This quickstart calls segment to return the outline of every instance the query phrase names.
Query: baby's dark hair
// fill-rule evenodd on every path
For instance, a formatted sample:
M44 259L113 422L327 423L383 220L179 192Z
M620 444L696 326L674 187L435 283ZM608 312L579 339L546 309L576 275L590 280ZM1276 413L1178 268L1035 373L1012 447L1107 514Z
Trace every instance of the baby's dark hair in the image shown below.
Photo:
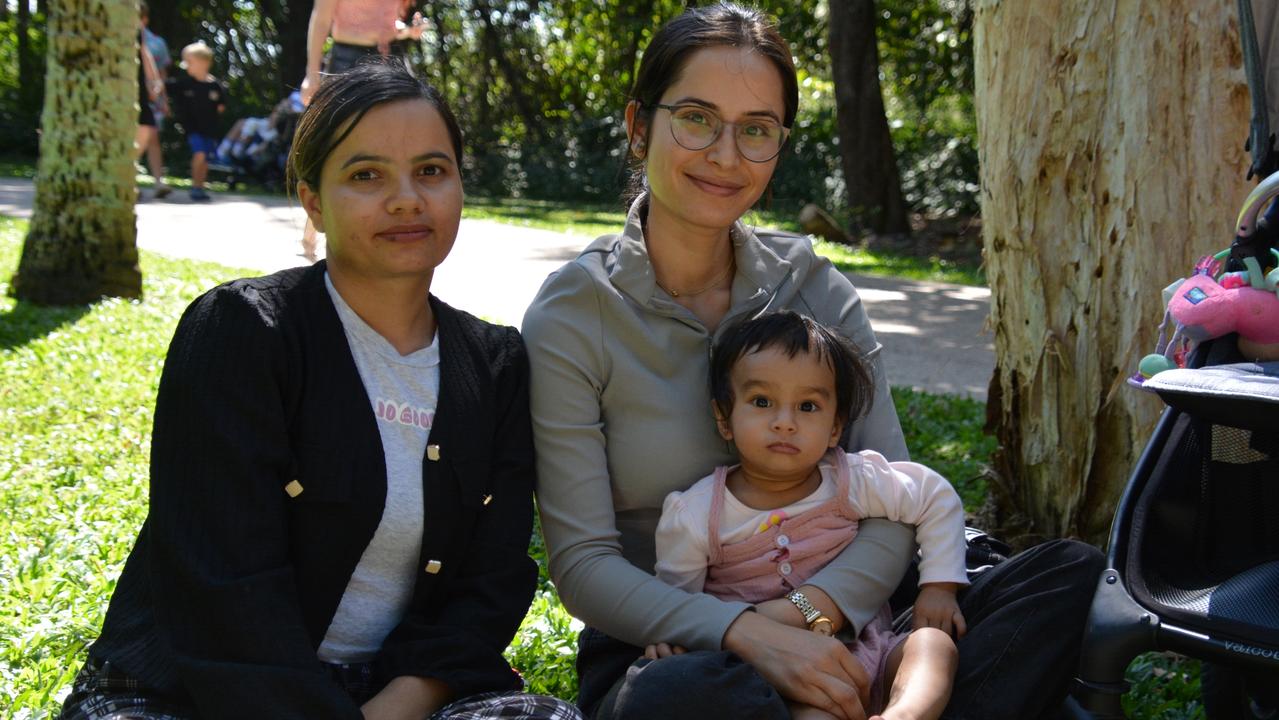
M714 347L710 363L710 386L712 398L725 416L729 415L734 402L731 380L732 369L742 357L770 348L778 348L792 358L801 353L813 353L832 370L835 378L836 414L840 421L846 423L861 417L870 407L874 392L872 371L856 346L848 339L823 325L789 310L770 312L734 325L726 330Z

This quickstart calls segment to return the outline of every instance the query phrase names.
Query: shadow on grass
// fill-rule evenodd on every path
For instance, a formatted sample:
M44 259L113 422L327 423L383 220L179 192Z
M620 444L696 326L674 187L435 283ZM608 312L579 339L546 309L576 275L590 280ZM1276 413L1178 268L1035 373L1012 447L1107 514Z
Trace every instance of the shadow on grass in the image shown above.
M0 350L6 350L22 346L34 340L42 338L64 326L73 324L90 311L91 305L65 306L44 306L19 300L14 307L7 311L0 311Z

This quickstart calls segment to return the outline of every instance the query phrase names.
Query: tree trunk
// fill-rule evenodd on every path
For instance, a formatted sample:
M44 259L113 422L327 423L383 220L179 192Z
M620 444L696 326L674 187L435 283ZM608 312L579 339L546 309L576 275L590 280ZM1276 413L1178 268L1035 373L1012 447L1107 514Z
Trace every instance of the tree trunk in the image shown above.
M25 107L34 94L34 62L31 51L30 42L30 13L29 0L20 0L17 4L16 22L19 95Z
M106 296L140 297L141 283L135 239L133 137L138 114L137 13L135 5L111 0L63 0L55 4L48 25L48 55L42 141L37 171L34 212L12 289L17 298L43 304L81 304Z
M539 111L529 96L527 89L531 81L527 75L519 70L507 55L504 46L505 28L498 28L492 20L493 11L486 2L477 2L476 6L483 25L482 35L485 61L495 63L507 85L507 90L518 114L524 122L526 137L538 143L544 140L546 128ZM505 40L514 44L513 40Z
M998 524L1022 545L1043 538L1075 535L1101 545L1108 529L1116 499L1145 444L1162 405L1156 397L1128 388L1125 382L1142 356L1153 351L1163 309L1160 288L1188 273L1197 257L1230 244L1234 218L1249 188L1243 178L1249 162L1242 151L1249 113L1234 3L1203 4L1189 0L1153 3L1136 0L1080 0L1070 3L978 1L975 28L975 66L985 267L992 290L991 320L995 333L996 367L990 386L987 423L999 439L992 486Z
M829 7L829 46L835 90L838 132L842 162L850 208L854 219L880 234L906 234L910 231L906 207L884 107L879 79L879 62L875 31L875 9L873 0L831 0Z

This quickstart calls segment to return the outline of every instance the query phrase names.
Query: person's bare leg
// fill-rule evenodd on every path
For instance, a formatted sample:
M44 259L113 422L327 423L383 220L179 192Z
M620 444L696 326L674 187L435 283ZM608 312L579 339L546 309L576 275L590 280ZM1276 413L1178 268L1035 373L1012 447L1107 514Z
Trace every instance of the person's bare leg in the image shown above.
M945 632L935 628L921 628L912 632L906 641L898 645L890 656L887 669L891 688L886 709L879 715L872 716L867 720L937 720L941 715L950 696L958 663L958 652L954 642Z
M204 187L208 169L206 154L202 152L197 152L192 155L192 185L196 188L202 188Z
M314 263L317 259L316 253L317 245L317 233L309 217L306 221L302 238L302 256L310 262Z
M158 133L156 127L147 125L137 125L135 132L134 145L135 155L134 153L135 161L140 160L147 151L150 144L154 141L158 142ZM138 192L138 199L143 200L142 191L139 187ZM157 177L157 188L162 185Z
M164 181L160 138L158 132L152 132L145 149L148 167L155 181L155 186L157 197L167 194L167 188Z
M134 148L135 152L135 160L140 159L142 155L146 150L152 137L157 134L155 126L141 125L137 125L135 132Z

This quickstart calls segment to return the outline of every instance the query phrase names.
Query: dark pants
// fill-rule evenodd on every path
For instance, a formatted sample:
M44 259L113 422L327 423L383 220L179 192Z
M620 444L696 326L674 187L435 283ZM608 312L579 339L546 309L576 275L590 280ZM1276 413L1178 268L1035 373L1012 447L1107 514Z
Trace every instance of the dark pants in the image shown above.
M334 42L331 46L324 63L324 73L332 75L341 74L353 68L362 61L380 58L381 56L376 46L365 46ZM390 56L398 58L402 61L406 60L409 45L409 41L395 41L390 44L389 52Z
M1084 625L1104 559L1099 550L1080 542L1058 540L1036 546L981 574L958 598L970 630L958 643L960 659L952 696L943 717L949 720L1025 720L1056 718L1077 667ZM643 651L588 628L581 634L579 651L580 705L587 716L601 720L705 720L718 717L788 720L789 714L780 697L758 673L728 652L693 652L659 661L635 660Z

